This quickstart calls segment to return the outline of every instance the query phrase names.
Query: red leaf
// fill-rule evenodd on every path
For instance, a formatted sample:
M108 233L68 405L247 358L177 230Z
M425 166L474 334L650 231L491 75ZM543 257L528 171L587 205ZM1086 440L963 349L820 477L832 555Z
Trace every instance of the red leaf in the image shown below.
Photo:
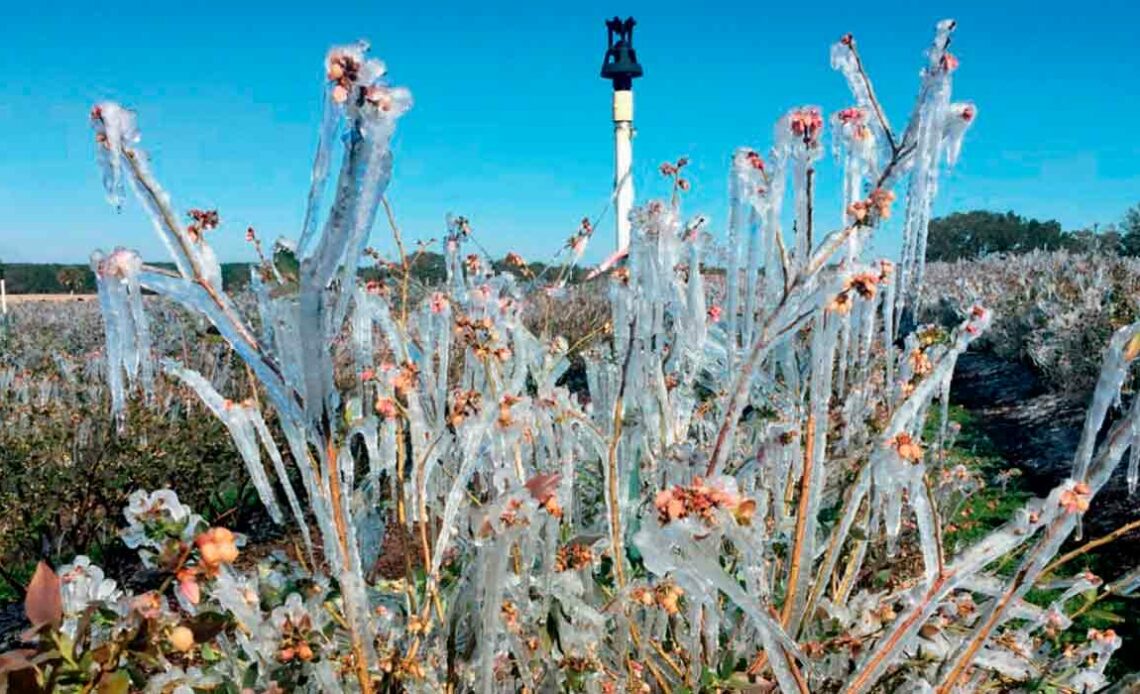
M557 473L539 474L533 477L525 483L525 486L533 498L542 503L553 496L561 479L561 474Z
M36 651L29 649L17 649L0 654L0 674L13 672L32 667L32 663L27 659L31 656L35 655Z
M59 576L42 560L38 565L34 575L28 587L25 602L25 614L34 627L39 627L46 624L55 624L61 621L63 612Z

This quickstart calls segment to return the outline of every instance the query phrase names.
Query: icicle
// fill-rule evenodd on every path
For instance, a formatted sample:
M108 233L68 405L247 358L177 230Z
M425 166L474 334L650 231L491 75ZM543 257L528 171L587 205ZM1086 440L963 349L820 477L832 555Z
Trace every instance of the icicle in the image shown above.
M945 50L954 24L951 20L939 23L934 43L928 53L928 65L923 72L923 86L916 108L903 139L905 144L914 144L914 167L907 193L907 203L904 224L903 253L899 276L900 287L899 310L913 312L917 310L924 276L927 232L934 198L936 194L938 171L944 143L943 135L950 106L952 59Z
M832 45L830 56L832 68L841 72L846 80L860 110L865 114L866 126L873 130L873 139L883 143L887 143L886 130L890 127L886 115L876 109L876 102L869 79L863 71L854 50L854 40L849 37Z
M120 152L123 145L134 145L140 139L134 113L113 102L103 102L93 108L91 116L96 132L97 156L107 200L116 210L120 210L124 201L124 188Z
M789 613L792 617L787 623L791 633L797 633L809 592L808 588L814 577L810 566L815 557L819 511L828 473L826 464L829 423L829 404L832 397L832 380L840 317L827 311L818 311L812 330L811 357L810 412L806 426L813 427L809 434L812 448L804 453L812 468L801 473L808 476L797 513L803 518L803 531L796 541L807 566L794 576L796 583L788 589L795 591L795 600Z
M155 229L170 253L180 274L186 278L197 277L198 259L194 249L196 244L181 226L172 208L169 196L161 187L151 173L147 154L136 146L140 139L134 113L112 102L103 102L92 110L92 121L96 131L96 140L106 151L100 155L105 184L109 184L108 199L118 208L122 202L122 167L126 164L133 190L148 214Z
M307 248L317 229L320 204L327 184L332 149L340 119L341 111L337 102L333 99L332 90L325 87L324 92L322 119L318 130L318 141L310 176L310 186L307 197L305 215L298 243L298 249ZM334 58L346 53L345 49L333 48L326 58L326 67L331 69ZM353 57L359 60L363 53L363 48L359 46L349 50L349 54L356 53Z
M283 518L274 495L272 485L267 476L261 457L257 429L247 406L224 399L201 374L172 361L166 361L163 365L166 372L178 378L192 388L198 395L200 399L227 428L245 464L251 480L263 504L274 522L280 524ZM282 481L288 485L287 477Z
M112 409L121 427L124 423L126 395L123 374L127 376L127 382L133 385L138 379L149 397L153 387L153 367L151 362L149 333L146 316L143 310L139 280L142 264L136 253L119 248L106 257L99 250L92 255L91 264L96 277L97 287L104 321L107 346L108 383L112 398Z
M793 190L795 202L795 235L792 257L794 270L798 272L805 267L816 245L818 233L814 228L814 164L822 156L823 150L820 143L823 127L822 115L819 107L806 106L791 110L776 123L775 151L780 153L777 158L791 157L793 165ZM776 191L772 191L770 199L774 202Z
M293 394L273 365L265 360L254 345L249 342L241 331L245 327L234 323L230 317L236 313L231 303L222 295L223 303L220 307L201 285L162 273L144 269L139 276L141 286L170 298L198 314L206 316L254 372L265 387L270 400L283 418L302 421L301 413Z
M947 166L953 166L957 161L961 148L965 133L977 118L977 107L971 102L959 102L950 104L947 114L943 137L944 141L943 145L946 155Z
M1106 416L1123 383L1130 364L1140 351L1140 327L1134 324L1120 328L1114 334L1105 350L1103 365L1085 418L1081 438L1074 457L1073 478L1079 480L1084 478L1087 474L1097 441L1097 436L1103 425Z
M1127 473L1127 483L1129 495L1133 495L1135 493L1138 481L1140 478L1140 427L1138 427L1136 422L1133 422L1133 429Z
M740 269L743 231L747 226L748 213L745 204L746 186L750 184L746 176L748 170L740 168L747 165L746 160L743 165L736 163L741 159L739 152L734 159L729 182L729 203L728 232L726 242L728 253L725 283L726 288L725 303L725 328L727 337L728 361L728 369L733 371L739 349L738 316L740 308Z

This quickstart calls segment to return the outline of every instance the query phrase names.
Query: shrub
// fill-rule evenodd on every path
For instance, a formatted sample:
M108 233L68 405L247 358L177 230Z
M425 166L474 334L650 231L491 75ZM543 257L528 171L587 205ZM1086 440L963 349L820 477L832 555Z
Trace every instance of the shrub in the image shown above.
M979 343L1003 358L1027 362L1038 370L1052 388L1084 399L1096 387L1102 352L1115 332L1140 317L1140 264L1133 259L1101 254L1080 255L1059 251L988 257L980 260L930 264L928 316L937 320L940 306L951 308L980 302L995 311L995 325Z
M991 313L978 305L952 330L929 327L899 332L921 292L929 211L942 162L954 160L974 107L950 102L952 21L937 26L911 121L901 133L888 126L850 35L831 54L857 101L831 119L844 160L846 226L826 236L815 229L813 183L825 122L817 107L795 108L777 123L775 144L767 156L742 148L732 160L726 279L710 304L701 267L708 241L699 223L680 219L684 159L661 167L675 187L671 202L652 201L634 212L635 241L606 277L612 332L584 354L588 401L557 385L569 366L567 340L523 324L530 293L561 290L494 269L475 246L468 220L453 217L444 241L447 283L414 305L407 293L355 282L355 270L392 169L389 138L410 97L382 81L383 69L357 46L331 50L326 62L326 109L304 227L296 244L282 243L253 277L261 329L252 328L228 294L206 237L217 215L195 210L184 228L140 149L133 113L107 102L92 113L110 199L118 205L128 180L169 246L178 271L149 267L125 249L92 257L106 322L113 410L122 424L132 384L153 393L152 336L140 292L154 290L204 317L228 341L259 382L258 398L226 399L210 380L176 360L162 360L161 371L191 387L230 432L271 518L295 523L301 548L241 568L241 537L203 522L168 491L131 495L124 538L166 580L152 593L123 595L82 558L56 575L42 567L29 589L28 611L40 639L34 648L6 656L7 680L34 687L266 690L713 690L743 684L793 691L1004 687L1011 682L1049 681L1074 690L1097 688L1120 637L1100 631L1063 651L1054 636L1069 625L1068 599L1098 585L1090 577L1054 578L1049 563L1129 446L1138 404L1095 445L1109 405L1140 345L1140 324L1115 334L1071 479L972 542L944 544L943 512L969 493L968 482L946 466L948 388L957 357L990 325ZM864 261L863 242L891 213L895 185L908 185L902 263ZM345 148L329 212L320 232L319 207L336 140ZM795 199L793 243L780 230L785 181L790 176ZM1043 607L1027 601L1028 591L1046 576L1062 593ZM565 251L576 261L591 235L585 228ZM411 266L395 224L401 274ZM1131 575L1110 587L1120 595L1134 589Z
M98 349L102 330L94 303L44 303L14 305L0 363L0 504L6 511L0 523L0 565L12 575L29 574L40 557L60 563L79 553L93 555L118 578L131 571L133 563L116 538L119 511L135 486L181 488L184 498L212 518L225 513L229 523L244 528L263 514L258 504L248 504L248 481L221 423L206 414L190 393L167 382L157 382L152 406L132 402L121 433L105 419L108 394L104 360ZM218 383L226 382L231 359L229 347L209 340L168 306L151 306L164 320L155 336L162 351L191 355L193 365L210 373ZM187 337L196 347L193 353L182 351ZM2 585L0 592L6 594L13 586Z

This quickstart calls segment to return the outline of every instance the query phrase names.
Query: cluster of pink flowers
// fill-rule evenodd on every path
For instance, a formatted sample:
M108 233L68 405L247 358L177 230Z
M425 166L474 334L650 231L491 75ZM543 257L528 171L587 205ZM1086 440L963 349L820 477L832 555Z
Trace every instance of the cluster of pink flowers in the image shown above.
M429 303L430 311L434 314L441 314L446 311L450 304L449 298L441 292L434 292L429 299Z
M702 478L698 477L688 486L677 485L672 488L658 492L654 500L654 505L658 512L660 522L664 524L691 516L696 517L711 525L716 523L716 510L721 509L731 512L737 522L743 525L749 525L756 509L756 501L745 498L736 493L717 486L706 484Z
M1083 513L1088 510L1091 497L1091 491L1089 486L1083 482L1077 482L1073 487L1062 492L1059 498L1059 505L1064 509L1066 513Z
M752 167L754 169L761 172L765 172L765 163L761 155L757 152L753 150L749 150L745 155L748 162Z
M191 239L196 242L200 242L205 232L217 228L220 221L217 210L212 210L190 209L187 215L191 222L187 227L187 232Z
M869 128L866 123L866 113L863 108L855 107L847 107L837 112L835 117L840 124L846 127L852 138L856 140L864 140L870 137L871 133Z
M921 463L923 458L923 450L919 443L909 433L901 432L888 441L889 445L894 448L899 457L914 464Z
M352 86L359 77L361 63L353 56L342 53L329 56L326 72L327 79L334 85L331 96L336 103L343 104L348 100Z
M660 165L659 170L662 176L673 178L675 187L682 191L688 191L690 188L690 182L681 176L681 172L689 163L688 157L681 157L675 163L665 162Z
M877 292L877 285L884 280L884 276L871 273L858 273L847 280L843 288L828 304L828 310L836 313L845 314L852 308L854 301L853 293L864 299L873 299Z
M853 218L857 226L867 226L873 223L875 219L889 219L891 214L891 206L896 197L893 191L877 188L871 192L868 199L851 203L846 212Z
M792 112L789 118L789 126L792 133L802 139L805 145L812 146L816 144L823 127L823 119L819 109L815 107L807 107Z

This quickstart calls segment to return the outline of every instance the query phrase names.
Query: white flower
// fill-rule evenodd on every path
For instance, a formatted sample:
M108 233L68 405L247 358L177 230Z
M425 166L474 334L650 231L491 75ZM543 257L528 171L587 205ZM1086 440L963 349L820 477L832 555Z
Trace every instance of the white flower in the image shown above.
M115 601L123 594L118 589L115 581L105 577L104 571L98 566L93 564L86 555L78 555L72 563L61 566L59 573L61 584L61 595L65 614L76 614L82 612L89 604L98 602L107 603Z
M163 489L148 493L144 490L137 490L130 495L127 508L123 512L129 526L122 533L123 542L132 549L143 547L159 549L162 543L149 535L148 529L157 523L168 522L179 523L196 518L191 516L189 509L182 504L173 490ZM187 524L187 530L192 531L196 523L192 522Z
M80 615L92 604L99 604L116 609L122 594L114 580L106 578L102 568L92 564L87 556L78 555L72 563L62 566L59 572L61 597L64 614L64 619L61 627L63 632L73 639L77 637L77 632Z

